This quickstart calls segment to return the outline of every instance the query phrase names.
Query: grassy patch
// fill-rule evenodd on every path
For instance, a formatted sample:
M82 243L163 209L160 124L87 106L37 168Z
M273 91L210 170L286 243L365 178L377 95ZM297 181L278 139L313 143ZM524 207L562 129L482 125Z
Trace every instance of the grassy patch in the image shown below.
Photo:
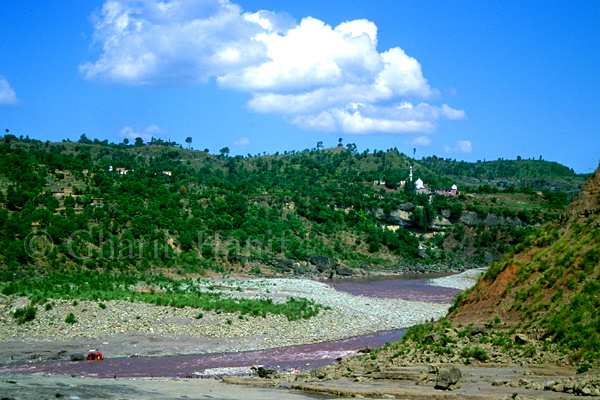
M290 320L308 319L318 314L320 310L326 307L304 298L290 298L284 303L275 303L269 298L255 300L230 298L217 291L205 292L192 279L178 280L160 275L136 276L121 274L115 275L105 272L86 271L70 274L54 273L44 277L24 278L10 282L1 292L6 295L32 296L41 294L47 298L73 300L74 306L78 301L100 301L119 300L148 303L160 306L166 306L178 308L190 307L210 311L218 311L232 313L238 312L244 315L260 316L265 317L269 314L277 314L284 315ZM139 283L158 287L165 292L140 292L133 289Z
M78 322L74 314L73 313L69 313L65 319L65 322L70 324L74 324Z
M32 321L36 318L37 308L35 307L30 305L22 308L18 308L14 311L13 316L16 320L18 324L23 324L26 322Z
M461 356L467 359L472 358L473 358L479 361L483 362L487 361L488 357L488 355L486 351L476 346L475 347L471 347L467 346L468 347L464 347L461 351Z

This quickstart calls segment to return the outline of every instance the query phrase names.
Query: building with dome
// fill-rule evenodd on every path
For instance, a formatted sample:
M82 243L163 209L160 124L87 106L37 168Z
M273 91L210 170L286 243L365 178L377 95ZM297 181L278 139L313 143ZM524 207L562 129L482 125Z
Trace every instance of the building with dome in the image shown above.
M416 194L431 194L431 192L429 188L425 186L425 185L422 179L418 178L415 182L415 190Z
M437 189L434 191L436 195L437 194L448 196L457 196L458 194L458 188L456 184L453 184L450 190L446 189Z

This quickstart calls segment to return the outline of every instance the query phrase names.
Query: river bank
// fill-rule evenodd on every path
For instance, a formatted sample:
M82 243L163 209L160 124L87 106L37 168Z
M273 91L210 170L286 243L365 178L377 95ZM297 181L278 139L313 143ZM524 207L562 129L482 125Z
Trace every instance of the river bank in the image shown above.
M270 399L293 400L322 399L331 397L324 396L271 388L258 388L235 385L228 385L219 380L211 379L184 379L162 378L128 379L103 379L84 377L58 376L38 376L12 374L0 376L0 393L3 398L14 400L24 400L54 398L77 399L98 399L111 400L116 399L143 400L172 400L185 398L192 399L221 399L225 400L234 399L259 400Z
M264 379L232 376L221 379L153 378L136 379L132 378L103 379L86 377L4 374L0 376L0 392L5 399L22 400L49 398L63 398L80 399L99 398L107 400L125 399L136 400L171 400L184 398L197 399L209 398L258 400L267 399L296 400L343 398L377 398L434 400L448 400L465 399L478 400L519 399L580 399L589 383L598 380L598 370L593 370L577 376L573 368L551 366L487 365L458 365L462 373L460 383L451 392L434 388L436 376L428 365L416 364L395 370L396 378L360 380L354 379L321 380L316 377L309 381L296 381L293 376L289 379Z
M35 320L19 326L11 315L14 310L27 304L27 298L3 297L0 302L0 364L30 361L45 361L68 358L70 354L86 352L89 348L98 348L108 357L155 356L252 351L336 340L383 330L398 329L444 316L450 304L359 296L336 290L326 283L299 279L230 279L225 280L208 280L201 284L218 288L225 296L251 298L270 298L277 302L290 297L311 299L327 307L316 316L307 320L289 321L285 316L269 314L266 318L245 316L186 308L159 307L147 304L118 301L105 302L105 308L94 302L83 302L54 301L50 310L39 306ZM66 323L65 319L72 312L77 322L73 324Z

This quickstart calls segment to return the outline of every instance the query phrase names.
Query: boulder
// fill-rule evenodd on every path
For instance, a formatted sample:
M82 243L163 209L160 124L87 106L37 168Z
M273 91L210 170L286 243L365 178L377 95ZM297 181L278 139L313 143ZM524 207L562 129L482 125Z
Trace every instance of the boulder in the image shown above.
M311 370L310 372L311 378L322 379L328 378L327 377L328 375L326 369L322 367L315 370Z
M516 343L520 345L524 345L528 344L530 340L527 335L521 333L517 333L514 339Z
M452 328L446 328L445 331L445 335L450 339L454 340L458 340L459 338L458 334L456 330Z
M546 381L544 385L544 390L553 390L553 388L556 384L556 381L552 380L548 380L550 381Z
M480 335L485 335L486 333L485 329L482 327L473 327L469 333L469 337L474 337Z
M437 377L435 385L435 389L448 390L452 390L452 388L456 386L462 376L461 372L458 368L454 366L449 366L451 367L440 368Z
M442 336L439 334L434 332L427 335L423 340L423 344L433 344L441 341L442 340Z
M311 264L315 265L318 272L324 273L328 273L333 270L335 270L337 263L335 259L321 255L312 255L310 259Z
M353 269L349 267L341 265L337 265L335 269L337 274L337 275L344 276L350 276L355 275L355 273Z
M257 373L260 378L270 379L274 379L279 377L279 373L275 368L271 367L261 367L263 366L259 367L258 366Z
M302 381L304 382L309 380L310 378L310 373L304 372L299 372L301 373L295 374L294 380L297 381Z

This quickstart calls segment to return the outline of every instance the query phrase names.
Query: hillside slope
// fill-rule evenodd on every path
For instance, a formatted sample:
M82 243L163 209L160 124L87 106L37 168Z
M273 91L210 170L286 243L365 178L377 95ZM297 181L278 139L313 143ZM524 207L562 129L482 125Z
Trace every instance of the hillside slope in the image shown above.
M497 319L523 330L536 331L540 337L551 338L554 342L562 344L572 352L578 352L590 359L597 359L600 354L600 167L584 185L581 192L564 211L558 221L545 226L516 247L515 252L491 267L486 274L473 289L463 294L457 301L449 316L451 322L464 324L489 322Z
M444 169L437 165L442 158L414 160L394 149L357 153L355 146L285 152L281 154L230 157L226 147L217 155L182 148L173 143L156 141L128 146L83 138L78 142L52 143L6 135L0 143L0 247L0 277L11 280L16 269L29 269L34 275L40 270L69 270L83 267L89 270L132 272L136 273L164 269L181 274L191 273L316 274L348 273L366 268L420 269L458 269L490 263L523 239L535 226L556 219L567 201L568 192L553 186L576 190L582 183L582 177L563 166L541 160L528 160L467 163L443 160ZM417 194L410 183L402 187L412 165L415 180L420 177L430 189L449 189L456 181L460 192L458 196ZM340 268L329 261L326 272L312 261L314 256L333 257ZM500 181L499 171L511 167L520 181ZM549 172L559 170L557 181Z
M556 222L547 224L528 237L498 263L493 264L473 288L459 295L446 318L441 320L411 327L401 341L371 350L367 356L340 359L338 363L319 369L315 375L327 379L352 378L356 380L377 379L414 379L407 376L407 369L427 363L430 373L449 364L462 368L466 364L492 364L500 379L508 368L544 366L542 376L546 383L537 386L531 383L531 368L518 380L495 379L491 386L526 387L534 391L536 399L542 390L600 396L600 389L597 365L600 359L600 195L600 167L583 186L582 191L564 211ZM590 373L559 381L549 381L548 377L556 376L557 369L577 365L577 373ZM422 373L415 385L425 385L435 380ZM471 377L481 391L484 386L478 379L481 369Z

